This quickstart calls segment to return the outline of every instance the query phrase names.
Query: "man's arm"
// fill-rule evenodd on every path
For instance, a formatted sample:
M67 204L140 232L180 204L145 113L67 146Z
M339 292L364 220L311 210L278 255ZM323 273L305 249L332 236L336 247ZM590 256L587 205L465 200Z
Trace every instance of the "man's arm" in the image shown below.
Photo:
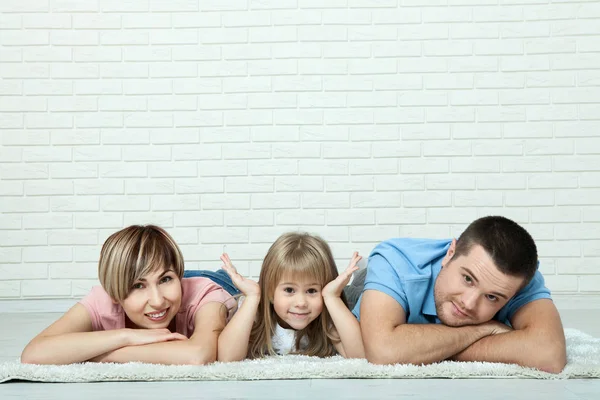
M523 366L536 368L547 372L560 373L566 364L566 347L564 333L559 314L553 302L548 299L538 299L523 306L516 312L511 321L514 331L492 336L485 337L454 356L453 359L461 361L485 361L492 362L513 363Z
M360 313L361 318L360 323L367 361L377 364L409 363L418 365L442 361L466 348L484 337L495 333L496 325L491 323L455 328L437 324L406 324L406 312L395 299L385 293L375 290L366 290L363 294L361 302Z

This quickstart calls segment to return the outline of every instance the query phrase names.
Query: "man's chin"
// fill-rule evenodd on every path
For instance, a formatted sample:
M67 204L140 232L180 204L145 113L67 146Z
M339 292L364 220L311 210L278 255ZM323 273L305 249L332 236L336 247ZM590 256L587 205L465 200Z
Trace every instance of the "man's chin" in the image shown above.
M443 315L439 315L438 318L439 318L441 323L447 326L452 327L459 327L471 325L475 325L472 321L468 320L461 320L454 318L447 318L447 317Z

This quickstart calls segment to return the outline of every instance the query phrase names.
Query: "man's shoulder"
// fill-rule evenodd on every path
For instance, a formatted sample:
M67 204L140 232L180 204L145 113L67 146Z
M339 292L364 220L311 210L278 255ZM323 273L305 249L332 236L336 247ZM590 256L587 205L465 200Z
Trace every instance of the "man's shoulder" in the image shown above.
M381 246L393 246L398 249L420 249L429 250L445 246L451 243L452 239L450 238L422 238L400 237L391 238L381 242L375 249Z
M431 268L432 263L438 260L445 255L453 239L436 239L414 238L393 238L382 242L374 248L370 255L370 259L376 258L380 260L382 258L395 269L407 272L414 272L418 273L422 270Z

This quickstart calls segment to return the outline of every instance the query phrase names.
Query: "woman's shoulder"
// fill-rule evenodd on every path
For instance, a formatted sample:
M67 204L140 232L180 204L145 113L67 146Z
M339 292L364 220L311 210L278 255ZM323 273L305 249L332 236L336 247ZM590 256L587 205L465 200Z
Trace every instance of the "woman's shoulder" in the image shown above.
M194 308L202 303L214 301L225 303L229 305L235 303L231 295L219 285L210 279L202 277L191 277L181 279L182 291L182 310L190 308Z
M80 300L81 303L85 305L87 304L95 307L99 307L106 308L110 306L114 305L114 302L105 290L100 286L94 286L87 295Z
M116 303L101 286L95 286L90 291L80 302L86 309L91 318L94 330L106 330L122 328L124 327L123 309L120 304Z
M205 277L185 277L181 279L183 294L196 294L204 292L209 292L216 289L221 289L223 288L210 279Z

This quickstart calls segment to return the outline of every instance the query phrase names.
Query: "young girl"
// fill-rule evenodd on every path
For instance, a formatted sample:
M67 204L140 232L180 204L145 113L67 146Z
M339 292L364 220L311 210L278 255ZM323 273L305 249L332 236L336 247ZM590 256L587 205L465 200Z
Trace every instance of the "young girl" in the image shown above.
M236 286L245 296L237 312L220 335L218 342L218 361L237 361L247 357L256 358L272 355L290 353L324 357L338 353L347 358L365 358L359 324L346 305L342 291L354 271L358 269L357 264L361 257L355 252L346 271L339 276L331 251L327 243L319 237L298 233L286 233L278 238L270 248L263 262L258 284L252 280L244 278L236 271L226 253L221 258L225 269Z
M184 270L184 261L180 250L169 234L157 226L135 226L126 228L111 235L102 246L99 263L99 279L102 287L94 287L90 293L55 322L35 337L25 348L21 357L22 363L49 364L66 364L86 361L107 362L127 362L134 361L165 364L203 364L215 361L217 352L217 338L236 307L236 299L208 278L182 278Z

